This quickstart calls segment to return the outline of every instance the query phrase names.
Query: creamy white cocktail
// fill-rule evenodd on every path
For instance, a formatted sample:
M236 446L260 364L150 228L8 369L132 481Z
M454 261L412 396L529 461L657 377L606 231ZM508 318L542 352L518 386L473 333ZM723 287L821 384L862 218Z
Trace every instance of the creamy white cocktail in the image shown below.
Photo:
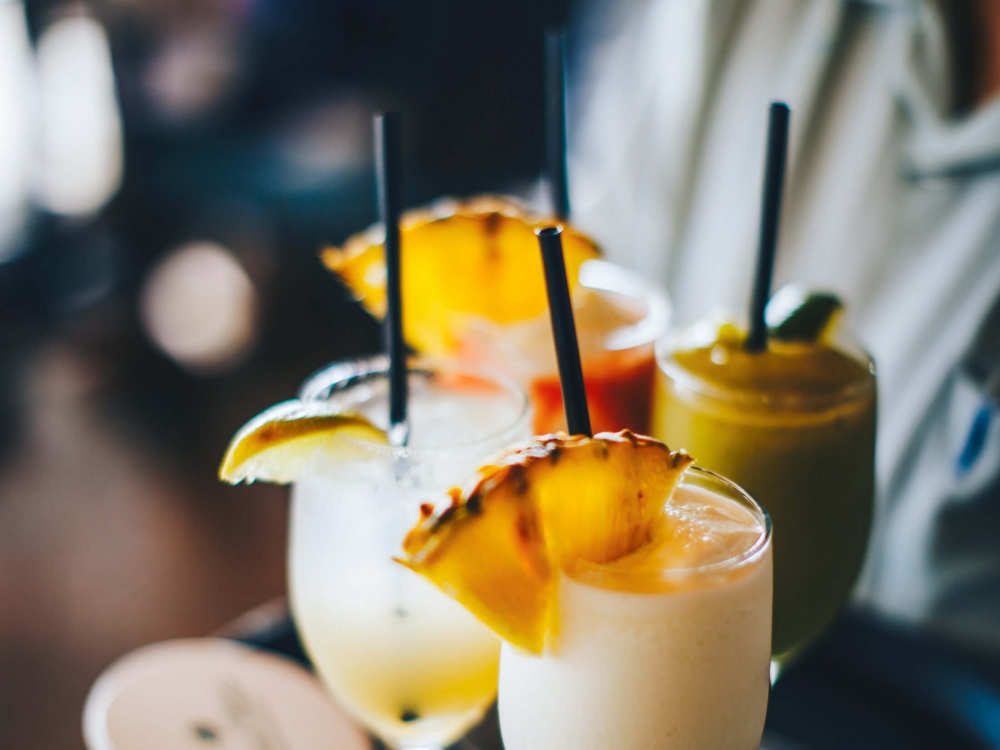
M322 679L346 708L387 743L396 748L439 747L452 742L479 719L496 694L499 640L467 611L418 576L393 562L405 530L417 520L421 503L434 500L502 446L528 436L530 416L525 395L514 386L478 375L446 368L416 369L409 371L409 439L405 448L348 438L341 444L341 461L322 460L322 454L298 476L293 489L289 558L289 579L292 610L305 646ZM308 381L300 395L303 403L325 400L338 411L357 412L385 428L388 414L384 358L335 366Z
M405 538L406 564L461 602L504 638L500 669L500 722L506 750L674 750L756 750L762 734L769 691L772 590L771 526L766 512L746 493L726 479L692 466L692 458L650 438L623 431L586 436L547 435L497 457L424 516Z
M755 750L760 742L767 703L771 624L772 572L768 522L763 512L734 485L699 469L690 469L668 504L664 530L655 541L628 557L607 565L585 565L559 578L558 637L551 650L540 657L503 645L500 678L500 717L506 750L542 750L552 748L639 750Z

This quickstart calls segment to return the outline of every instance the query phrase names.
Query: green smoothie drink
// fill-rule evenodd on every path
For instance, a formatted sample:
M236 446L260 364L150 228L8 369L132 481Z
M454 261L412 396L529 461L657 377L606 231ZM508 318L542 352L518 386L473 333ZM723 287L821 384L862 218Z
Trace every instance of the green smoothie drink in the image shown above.
M815 341L769 341L764 352L745 352L743 332L731 325L702 325L660 343L657 353L658 379L654 406L653 435L697 457L698 465L727 477L752 493L770 511L774 532L774 612L772 654L780 662L820 634L847 599L863 562L873 509L876 393L874 367L866 353L822 339Z

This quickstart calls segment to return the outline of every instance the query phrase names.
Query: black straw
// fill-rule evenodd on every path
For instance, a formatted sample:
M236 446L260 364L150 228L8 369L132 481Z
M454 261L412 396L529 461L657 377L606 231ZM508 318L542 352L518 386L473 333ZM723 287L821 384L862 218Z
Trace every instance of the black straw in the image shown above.
M562 221L568 218L570 211L567 172L566 137L565 58L565 32L549 29L546 33L545 46L545 173L552 209L556 218Z
M405 444L408 394L406 356L402 325L400 242L399 220L403 201L402 146L402 129L401 114L394 112L388 112L374 117L377 192L380 217L385 229L385 253L387 310L385 320L385 343L389 356L390 438L399 444Z
M765 318L765 309L770 294L778 235L786 163L790 110L784 102L773 102L770 107L768 138L757 264L750 306L750 329L744 347L747 352L759 352L767 349L767 328Z
M565 267L561 238L562 227L547 227L534 230L539 239L544 267L551 320L557 356L559 374L569 434L593 436L590 421L571 299Z

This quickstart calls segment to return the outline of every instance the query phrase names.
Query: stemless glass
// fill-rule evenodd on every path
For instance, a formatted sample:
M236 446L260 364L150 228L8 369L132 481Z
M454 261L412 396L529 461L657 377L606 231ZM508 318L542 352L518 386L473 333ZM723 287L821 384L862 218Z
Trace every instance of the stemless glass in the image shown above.
M417 575L393 561L405 533L418 519L421 502L435 501L509 443L529 437L530 411L525 393L514 384L470 371L418 363L408 371L410 440L405 448L345 438L342 461L314 461L293 487L290 527L289 572L291 609L305 646L324 684L355 717L392 748L440 748L457 739L481 717L496 695L499 640L467 611ZM360 412L384 428L388 417L387 359L380 357L332 365L306 382L299 395L305 401L323 399L343 409Z
M869 355L845 342L830 343L832 349L857 364L858 378L837 388L810 391L807 387L773 390L757 387L723 387L682 366L675 355L694 346L711 345L697 329L663 339L656 348L659 371L654 404L654 435L676 448L686 449L700 465L734 480L766 505L775 525L773 653L777 666L819 635L847 600L863 563L873 513L876 400L875 368ZM720 356L718 366L727 364Z
M692 466L674 494L700 501L706 497L718 507L731 501L750 513L751 529L760 528L729 559L693 568L628 573L598 565L580 566L560 577L558 634L555 648L542 656L520 653L505 642L501 654L499 710L502 733L506 749L569 748L576 750L619 750L712 748L716 750L755 750L760 743L768 701L772 595L771 530L767 513L752 497L728 480Z
M641 434L649 434L652 397L656 371L654 343L666 332L670 317L670 306L666 295L636 273L602 260L588 260L580 266L579 291L574 295L575 319L593 432L614 431L627 428ZM470 321L469 328L461 342L459 356L462 360L505 373L523 385L528 392L534 411L534 433L545 434L566 429L566 425L550 320L547 313L532 320L501 325L483 321Z

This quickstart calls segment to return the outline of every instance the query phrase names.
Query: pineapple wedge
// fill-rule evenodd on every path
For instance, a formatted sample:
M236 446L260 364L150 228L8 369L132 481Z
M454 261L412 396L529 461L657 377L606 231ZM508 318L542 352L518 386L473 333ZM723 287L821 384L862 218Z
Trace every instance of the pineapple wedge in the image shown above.
M491 464L481 467L466 490L452 489L447 502L436 510L425 504L419 524L407 534L403 546L406 558L399 561L425 577L464 606L511 644L537 654L554 640L558 571L571 569L575 561L606 564L634 552L647 543L662 514L664 505L693 459L685 453L672 452L661 442L625 431L601 434L591 438L560 434L538 437L526 446L508 452Z
M419 209L404 213L401 223L402 296L407 302L404 334L408 343L423 353L444 354L452 351L470 318L484 318L497 323L523 321L545 313L547 306L543 270L534 229L552 221L530 214L512 200L492 195L461 201L438 202L434 209ZM336 273L368 311L380 319L385 313L384 231L377 225L348 239L342 247L324 250L320 257L329 269ZM562 237L568 278L575 289L580 264L601 254L592 240L567 226Z

